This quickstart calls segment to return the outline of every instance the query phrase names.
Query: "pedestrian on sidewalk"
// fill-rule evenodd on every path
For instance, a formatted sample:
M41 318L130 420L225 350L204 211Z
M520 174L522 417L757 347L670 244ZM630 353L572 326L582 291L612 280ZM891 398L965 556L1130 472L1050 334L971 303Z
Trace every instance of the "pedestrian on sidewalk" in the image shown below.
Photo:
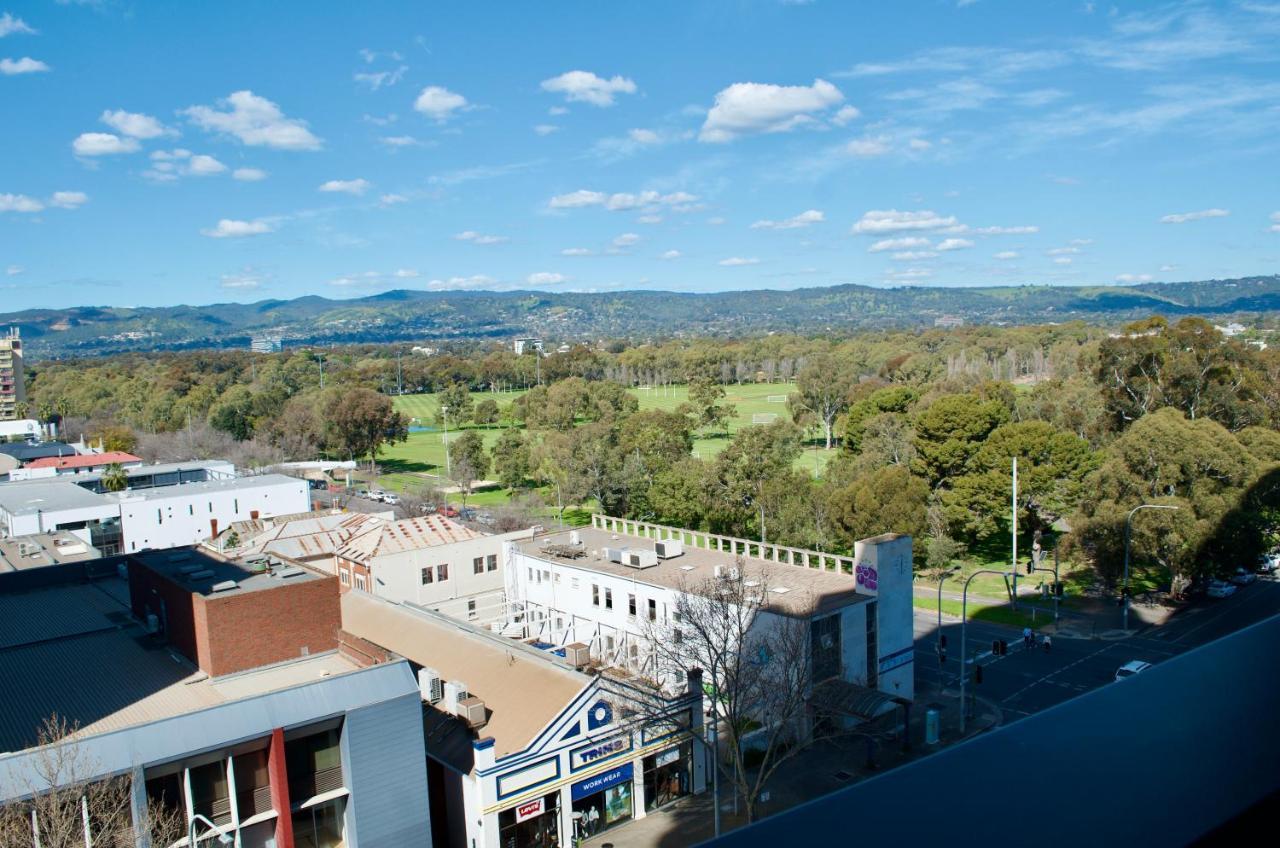
M1043 640L1044 649L1046 653L1051 651L1052 644L1050 635L1046 634Z
M1024 627L1023 633L1024 645L1024 649L1030 649L1033 645L1033 633L1030 627Z

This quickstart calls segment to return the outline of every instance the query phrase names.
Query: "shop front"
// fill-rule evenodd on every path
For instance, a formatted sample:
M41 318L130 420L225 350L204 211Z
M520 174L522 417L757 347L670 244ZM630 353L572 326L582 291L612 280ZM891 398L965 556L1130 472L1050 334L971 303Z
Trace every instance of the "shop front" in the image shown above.
M577 837L586 838L594 836L613 826L629 821L633 815L633 764L627 763L571 785L571 794L574 825Z
M560 848L559 823L559 792L554 792L499 812L498 817L500 848Z
M643 758L644 790L645 811L650 812L692 793L692 744L687 742Z

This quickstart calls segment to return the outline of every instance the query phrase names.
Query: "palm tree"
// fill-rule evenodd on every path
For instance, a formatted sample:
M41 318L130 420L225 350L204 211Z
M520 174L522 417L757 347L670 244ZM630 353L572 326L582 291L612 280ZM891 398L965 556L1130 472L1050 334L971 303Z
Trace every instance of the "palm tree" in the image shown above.
M110 463L104 470L101 479L101 483L104 489L108 492L120 492L128 489L128 476L123 466L119 463Z

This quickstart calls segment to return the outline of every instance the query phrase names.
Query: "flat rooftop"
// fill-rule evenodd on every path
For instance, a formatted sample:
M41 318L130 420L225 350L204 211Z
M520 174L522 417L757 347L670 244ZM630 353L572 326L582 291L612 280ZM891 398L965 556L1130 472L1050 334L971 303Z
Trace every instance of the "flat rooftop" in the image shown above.
M27 592L0 593L0 678L8 695L0 712L0 752L22 750L36 744L40 724L55 713L90 734L146 723L356 670L357 666L335 653L322 654L219 678L208 677L177 652L154 640L130 615L125 581L113 577L90 582L58 585Z
M748 556L736 556L730 552L695 547L685 544L683 555L669 559L659 559L656 566L636 568L605 559L604 548L622 548L654 550L655 539L586 527L538 536L531 540L516 542L517 548L527 556L585 571L621 577L637 582L672 589L694 589L715 580L715 566L742 568L746 580L760 580L768 590L767 608L787 615L811 615L874 599L856 591L854 575L784 563ZM569 546L571 532L578 532L584 555L574 558L554 555L547 547Z
M42 511L57 511L108 506L115 507L122 502L141 500L159 500L208 492L254 489L263 485L302 482L286 475L270 474L177 483L170 485L133 489L117 493L98 493L83 485L97 480L100 475L93 473L0 483L0 509L14 515L27 515ZM159 466L143 466L129 471L145 471Z
M145 551L130 555L130 559L139 562L150 570L163 575L195 594L220 597L241 594L323 579L323 575L309 569L297 566L258 571L253 566L219 558L199 548L181 548L177 549Z
M100 552L78 537L67 531L52 532L0 539L0 572L23 570L57 564L100 558Z

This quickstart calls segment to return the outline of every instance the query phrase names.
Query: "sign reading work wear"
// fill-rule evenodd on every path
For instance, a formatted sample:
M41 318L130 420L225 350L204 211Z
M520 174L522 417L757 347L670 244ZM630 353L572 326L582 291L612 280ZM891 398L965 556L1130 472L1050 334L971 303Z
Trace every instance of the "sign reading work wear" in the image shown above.
M572 785L571 795L574 801L590 796L616 785L631 781L633 776L633 768L631 762Z

